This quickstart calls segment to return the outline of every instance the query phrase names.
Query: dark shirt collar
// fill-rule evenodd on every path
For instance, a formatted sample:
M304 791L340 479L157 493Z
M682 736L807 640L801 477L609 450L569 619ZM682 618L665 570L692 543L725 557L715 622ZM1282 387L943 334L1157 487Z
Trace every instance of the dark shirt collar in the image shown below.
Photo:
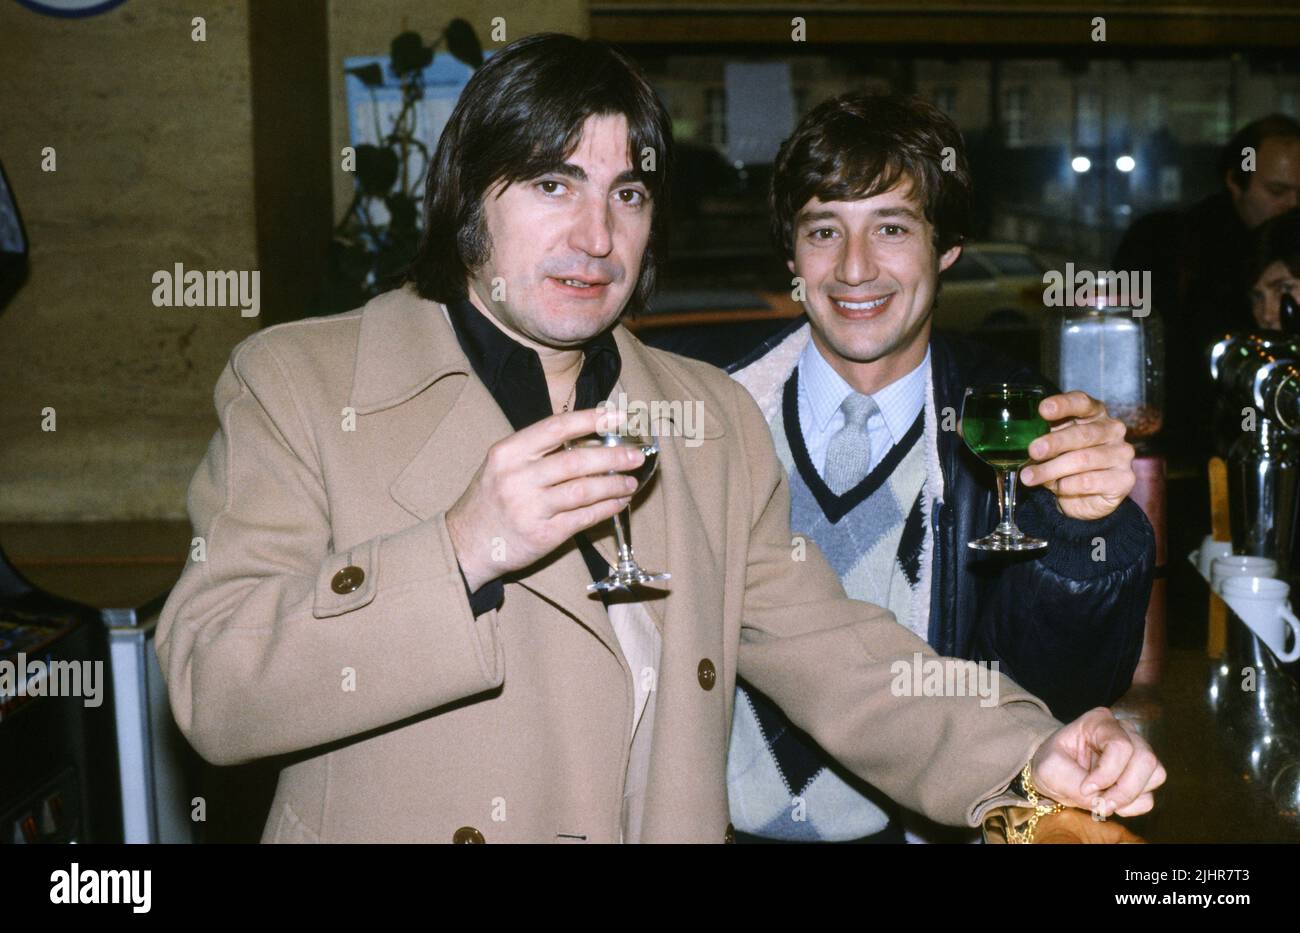
M553 414L543 369L536 351L517 342L484 316L466 297L446 303L450 319L459 342L475 372L517 432ZM606 330L583 345L584 359L576 385L574 410L594 407L609 396L621 373L621 358L611 331ZM582 532L576 536L578 548L594 581L601 579L611 570ZM599 592L602 603L607 604L607 594Z
M498 404L515 430L519 430L553 414L541 362L536 351L514 340L491 321L466 298L458 298L446 304L454 332L474 371ZM583 345L584 361L578 378L573 409L592 408L607 398L617 382L621 371L621 358L611 331L606 329Z

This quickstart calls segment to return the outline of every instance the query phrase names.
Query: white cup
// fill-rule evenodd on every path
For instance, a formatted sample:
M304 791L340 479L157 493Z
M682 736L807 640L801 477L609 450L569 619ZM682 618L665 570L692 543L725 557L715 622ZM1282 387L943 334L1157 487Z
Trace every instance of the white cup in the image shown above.
M1197 568L1202 576L1208 581L1211 577L1211 567L1213 560L1220 557L1232 556L1232 541L1215 541L1212 535L1207 535L1203 540L1197 552Z
M1274 653L1281 662L1288 663L1300 659L1300 620L1292 611L1288 601L1289 585L1283 581L1260 576L1234 576L1223 579L1222 596L1233 611ZM1289 627L1293 636L1293 646L1289 652L1285 651L1286 634Z
M1232 577L1275 577L1277 570L1277 563L1269 558L1246 555L1232 555L1213 559L1211 566L1211 588L1222 596L1222 586L1225 579Z

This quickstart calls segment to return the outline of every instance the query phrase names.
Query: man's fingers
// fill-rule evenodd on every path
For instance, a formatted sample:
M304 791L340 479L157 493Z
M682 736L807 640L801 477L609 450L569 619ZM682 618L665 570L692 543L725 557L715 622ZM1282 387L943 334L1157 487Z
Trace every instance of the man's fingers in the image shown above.
M557 451L541 458L537 463L534 479L539 487L553 486L580 477L634 469L644 461L644 455L639 447L591 447Z
M1069 451L1105 445L1120 441L1123 437L1123 428L1122 423L1110 420L1091 422L1075 422L1035 439L1029 446L1029 453L1035 460L1044 461Z
M1133 737L1114 719L1110 718L1101 722L1085 735L1089 745L1101 752L1100 758L1083 779L1081 790L1085 798L1106 797L1124 772L1134 753Z
M1117 812L1128 807L1145 794L1149 796L1151 779L1159 767L1159 761L1146 743L1140 737L1129 733L1134 746L1133 751L1120 777L1111 788L1099 790L1096 794L1106 801L1105 813Z
M552 415L518 432L506 441L516 448L512 454L522 459L536 459L572 440L595 433L599 427L603 430L618 428L620 415L616 412L601 408L593 408Z
M558 517L564 513L582 509L599 503L631 496L635 490L636 482L632 477L620 474L589 476L571 480L551 487L543 493L544 504L543 511L547 517Z
M1067 476L1105 470L1112 466L1104 448L1087 448L1083 450L1073 450L1042 463L1033 464L1021 470L1021 481L1027 485L1041 485Z
M1040 402L1039 413L1045 419L1050 421L1068 418L1086 418L1105 413L1105 407L1103 403L1081 391L1076 390L1046 397Z
M1117 499L1129 495L1135 483L1135 478L1131 470L1117 469L1091 471L1062 477L1057 481L1054 491L1059 501L1075 497L1108 496ZM1038 476L1034 476L1035 483L1025 483L1029 485L1035 485Z
M1138 796L1132 803L1120 807L1114 811L1114 815L1127 817L1140 815L1150 811L1154 805L1154 795L1148 792Z
M562 540L567 540L577 534L613 517L630 503L631 496L619 499L610 499L588 506L557 515L554 520L563 531Z

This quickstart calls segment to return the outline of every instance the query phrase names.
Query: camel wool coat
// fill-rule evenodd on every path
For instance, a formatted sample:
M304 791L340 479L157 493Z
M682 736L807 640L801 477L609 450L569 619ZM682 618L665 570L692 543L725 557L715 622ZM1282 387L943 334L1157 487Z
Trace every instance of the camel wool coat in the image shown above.
M263 842L618 842L634 699L633 680L604 607L586 591L590 571L573 543L507 580L501 608L473 617L444 519L494 443L512 433L506 418L470 367L441 304L421 299L408 284L353 312L272 326L240 342L214 388L218 429L189 487L188 510L202 548L195 547L158 623L157 650L175 719L198 753L217 765L285 755ZM1058 723L1042 703L999 674L996 705L975 696L913 696L897 672L935 654L882 608L848 599L815 544L791 538L787 482L762 415L743 387L712 366L647 348L619 324L613 332L623 361L619 387L632 403L661 403L659 474L633 504L632 528L641 565L673 573L661 596L645 601L663 640L641 841L722 842L731 838L725 774L736 678L743 675L848 768L905 805L943 823L977 825L989 808L1015 801L1005 789ZM589 532L598 552L613 561L612 522ZM702 421L677 420L675 404L694 405Z

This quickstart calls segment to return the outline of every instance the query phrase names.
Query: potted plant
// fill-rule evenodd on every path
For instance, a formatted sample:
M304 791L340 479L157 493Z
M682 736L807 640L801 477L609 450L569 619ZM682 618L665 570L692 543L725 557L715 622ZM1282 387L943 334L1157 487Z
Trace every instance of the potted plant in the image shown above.
M355 153L355 189L352 201L332 233L325 280L314 304L316 312L327 314L350 310L397 284L414 256L420 232L420 191L432 154L416 134L417 104L424 96L424 73L440 47L474 70L483 65L482 47L470 23L460 18L452 20L435 41L427 45L418 33L406 30L390 42L390 66L401 83L402 109L386 134L376 125L379 145L357 145ZM373 91L385 84L382 66L376 63L347 70Z

